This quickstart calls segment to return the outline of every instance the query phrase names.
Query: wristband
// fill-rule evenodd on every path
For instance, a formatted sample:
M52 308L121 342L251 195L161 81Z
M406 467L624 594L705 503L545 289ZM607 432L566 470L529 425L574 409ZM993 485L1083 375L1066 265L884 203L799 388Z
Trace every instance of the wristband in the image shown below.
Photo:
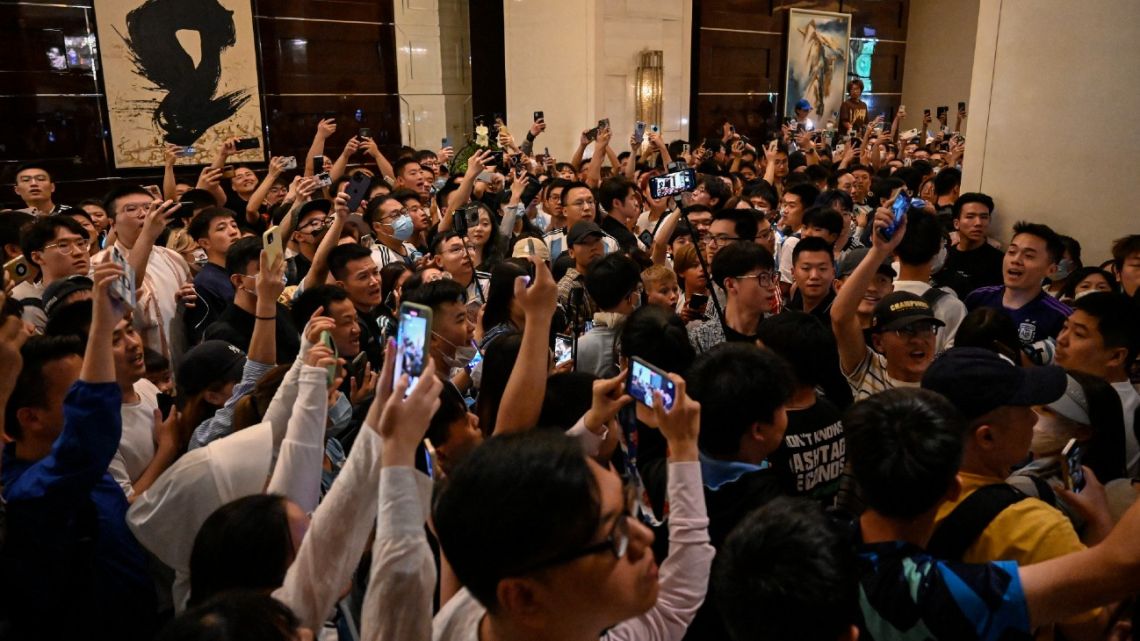
M276 320L276 316L256 316L255 314L255 319L258 320L265 320L267 321L272 320Z

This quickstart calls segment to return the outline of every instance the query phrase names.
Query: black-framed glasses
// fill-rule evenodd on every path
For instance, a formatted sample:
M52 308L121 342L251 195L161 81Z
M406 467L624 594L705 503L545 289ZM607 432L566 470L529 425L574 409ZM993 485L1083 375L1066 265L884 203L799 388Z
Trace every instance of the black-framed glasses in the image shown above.
M739 280L750 279L756 278L759 285L766 288L772 287L776 281L775 282L776 276L773 272L766 271L755 274L750 274L732 277Z
M938 332L939 326L932 323L926 323L918 322L896 329L895 332L900 338L907 338L931 336L937 336Z
M708 237L709 244L722 245L726 245L730 242L742 240L739 236L732 236L725 234L710 234Z
M622 559L628 551L630 539L630 522L634 517L634 512L636 505L636 487L628 481L623 484L623 491L625 498L624 510L607 536L602 540L584 547L557 555L517 574L522 575L568 563L584 557L606 552L611 552L616 560Z

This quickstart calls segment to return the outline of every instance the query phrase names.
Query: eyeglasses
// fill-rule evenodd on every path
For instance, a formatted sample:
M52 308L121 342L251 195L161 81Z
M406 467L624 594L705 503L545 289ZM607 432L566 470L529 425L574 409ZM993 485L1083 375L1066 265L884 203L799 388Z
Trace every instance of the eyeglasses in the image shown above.
M737 241L742 239L737 236L730 236L726 234L709 234L707 241L710 245L725 245L732 241Z
M122 213L130 215L135 215L146 212L151 205L151 203L147 203L143 204L126 204L122 206L121 211Z
M45 250L53 248L57 249L60 254L65 255L69 255L73 253L77 250L81 253L87 252L90 246L90 239L79 239L72 241L63 241L45 244L44 247Z
M762 272L755 274L751 274L733 277L738 280L753 279L753 278L757 279L758 283L761 287L769 288L773 286L775 282L775 274L772 272Z
M630 539L629 522L634 516L634 511L636 504L635 486L627 482L622 489L625 496L625 510L618 518L613 528L606 538L596 543L588 545L580 549L562 553L518 574L526 574L539 570L571 562L584 557L605 552L611 552L618 561L627 553Z
M330 221L326 218L315 218L300 226L300 229L311 229L314 231L321 229L327 226Z
M912 338L917 337L936 336L940 327L931 323L923 323L919 322L896 329L895 332L900 338Z

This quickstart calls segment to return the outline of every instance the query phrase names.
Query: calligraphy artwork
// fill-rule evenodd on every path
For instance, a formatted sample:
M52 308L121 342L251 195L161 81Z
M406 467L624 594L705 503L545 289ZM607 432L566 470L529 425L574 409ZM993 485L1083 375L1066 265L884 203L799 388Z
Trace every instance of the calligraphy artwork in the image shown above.
M837 112L845 97L846 75L850 35L850 14L794 9L790 9L787 33L787 62L785 72L784 113L789 116L794 113L794 105L801 99L806 99L813 106L813 120L825 121Z
M250 0L95 0L94 6L114 160L117 168L162 167L166 143L189 149L184 154L193 164L210 162L217 147L229 137L262 137L263 128L252 14ZM264 161L264 145L230 157L235 162Z

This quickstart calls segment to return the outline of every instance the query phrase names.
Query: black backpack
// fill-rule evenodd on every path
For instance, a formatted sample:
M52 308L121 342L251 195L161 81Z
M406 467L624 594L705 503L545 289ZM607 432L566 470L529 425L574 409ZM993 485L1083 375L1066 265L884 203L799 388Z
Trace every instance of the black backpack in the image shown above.
M926 551L936 558L953 561L960 561L968 549L981 535L989 524L1005 509L1030 497L1007 483L996 483L978 489L965 499L944 519L939 523L926 547ZM1052 505L1055 501L1054 491L1044 481L1036 477L1031 477L1041 500Z

